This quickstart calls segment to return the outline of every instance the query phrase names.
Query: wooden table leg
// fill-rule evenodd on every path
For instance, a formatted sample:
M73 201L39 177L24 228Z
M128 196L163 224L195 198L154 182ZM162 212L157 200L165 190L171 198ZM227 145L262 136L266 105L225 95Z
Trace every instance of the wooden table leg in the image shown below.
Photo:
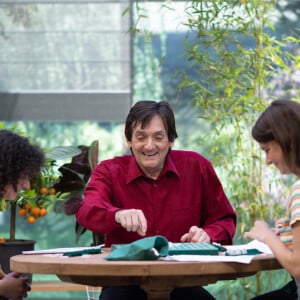
M170 281L171 280L166 280L148 277L144 278L142 283L141 286L146 292L148 297L148 300L170 300L170 294L174 287Z
M147 292L148 300L170 300L170 291L155 291L151 290L153 291L145 291Z

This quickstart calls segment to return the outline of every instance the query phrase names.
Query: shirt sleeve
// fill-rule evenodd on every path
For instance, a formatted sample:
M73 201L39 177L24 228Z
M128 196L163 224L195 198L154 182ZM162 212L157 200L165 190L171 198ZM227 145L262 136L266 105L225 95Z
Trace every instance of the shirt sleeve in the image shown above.
M114 229L121 226L115 222L115 214L120 208L113 206L110 200L113 192L111 178L109 170L105 164L100 163L94 170L91 176L90 181L86 188L84 195L84 199L81 203L76 213L76 218L78 223L84 227L94 232L101 233L108 233Z
M235 232L236 226L236 214L227 197L226 196L221 183L217 176L217 175L211 164L212 163L207 162L205 172L201 172L204 174L202 184L205 186L202 204L202 212L203 228L207 233L210 237L212 242L218 242L225 245L229 245L232 244L232 240Z

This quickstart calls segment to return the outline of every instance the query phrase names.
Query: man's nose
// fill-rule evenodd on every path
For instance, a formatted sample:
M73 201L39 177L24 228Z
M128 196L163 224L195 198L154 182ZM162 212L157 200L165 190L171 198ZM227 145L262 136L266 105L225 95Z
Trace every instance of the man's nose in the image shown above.
M148 138L145 145L146 148L152 148L154 145L153 139L152 138Z

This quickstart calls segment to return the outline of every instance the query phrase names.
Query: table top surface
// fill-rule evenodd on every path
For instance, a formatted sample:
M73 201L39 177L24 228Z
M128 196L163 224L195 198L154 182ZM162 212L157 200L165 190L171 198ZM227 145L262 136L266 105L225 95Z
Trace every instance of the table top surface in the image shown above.
M124 277L133 276L161 276L184 275L195 275L224 274L230 274L248 272L256 272L262 270L269 270L282 268L277 260L271 255L262 254L255 257L250 264L246 264L233 262L186 262L162 261L158 260L152 261L109 261L103 258L108 254L109 250L107 250L102 253L85 256L79 256L73 257L35 254L33 255L19 255L12 257L10 261L12 270L24 273L51 274L64 275L80 275L84 276L95 275L99 275Z
M272 270L282 268L276 259L271 255L262 254L255 257L249 264L233 262L196 262L162 261L158 260L152 261L108 261L104 257L110 252L106 249L104 253L85 256L80 256L72 257L35 254L33 255L18 255L10 258L10 264L11 270L22 273L55 274L63 281L93 286L111 286L140 285L147 293L149 300L169 300L171 290L176 287L201 286L217 282L219 280L231 280L252 275L259 271L266 270Z

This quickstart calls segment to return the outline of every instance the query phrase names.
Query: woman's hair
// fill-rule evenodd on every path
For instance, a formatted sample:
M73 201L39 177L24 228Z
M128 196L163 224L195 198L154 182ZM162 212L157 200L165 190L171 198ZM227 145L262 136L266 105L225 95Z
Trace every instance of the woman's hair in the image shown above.
M163 101L159 102L147 100L143 100L145 101L140 101L135 104L130 110L125 123L125 134L127 141L131 141L133 128L139 123L141 124L141 128L143 128L149 124L153 117L157 115L161 117L168 136L168 141L173 142L177 138L177 134L176 129L175 120L173 111L168 103Z
M0 197L3 197L4 192L7 185L12 185L16 192L17 188L18 180L23 177L27 177L30 179L38 174L44 162L44 155L42 151L38 147L31 144L27 138L18 135L11 131L7 130L0 130Z
M288 100L275 100L270 105L260 116L252 129L252 135L255 140L260 143L265 143L271 141L277 142L280 146L283 152L284 159L291 171L296 174L300 174L300 104L294 101Z

